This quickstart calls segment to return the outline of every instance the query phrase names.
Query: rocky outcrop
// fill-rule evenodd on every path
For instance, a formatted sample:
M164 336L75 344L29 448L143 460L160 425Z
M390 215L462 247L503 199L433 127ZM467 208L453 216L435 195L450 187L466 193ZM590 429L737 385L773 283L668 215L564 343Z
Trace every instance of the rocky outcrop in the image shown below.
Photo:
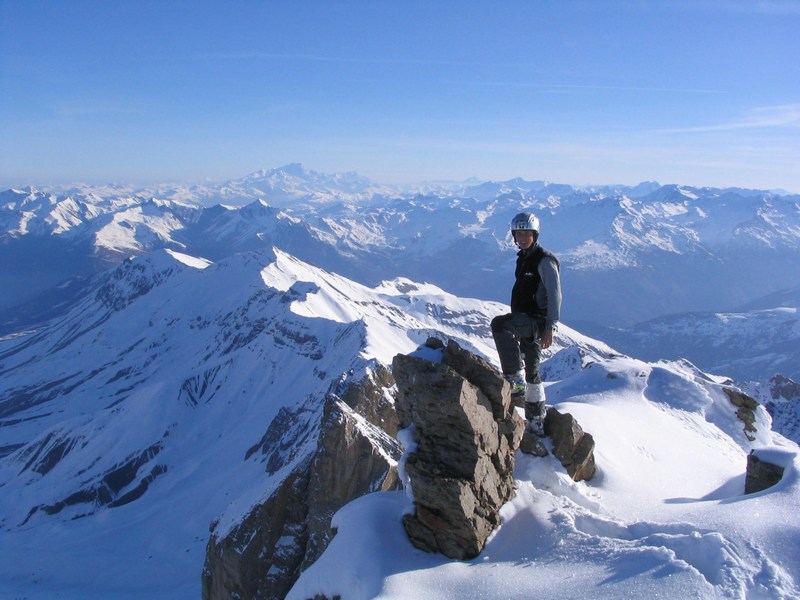
M81 518L93 514L102 507L116 508L134 501L143 496L156 478L167 473L167 466L159 463L157 459L163 448L163 439L138 452L127 457L104 472L83 482L83 486L52 503L34 506L22 522L22 526L39 513L54 515L70 507L81 506L81 510L75 518ZM23 472L29 470L44 476L57 466L75 448L86 444L86 440L81 436L72 436L61 430L54 430L41 440L29 445L21 456L24 463ZM168 437L169 431L163 437Z
M769 381L771 397L776 400L780 399L792 401L793 400L800 399L800 384L789 378L780 374L776 374Z
M414 447L406 453L405 467L414 501L414 513L404 516L403 523L410 540L416 547L431 552L439 552L454 559L467 559L480 554L490 533L500 524L499 511L503 504L514 496L514 453L522 437L524 423L511 405L510 388L500 374L486 361L464 350L451 340L446 347L435 340L428 340L426 358L412 355L397 355L393 361L393 371L398 387L396 404L400 427L413 433ZM438 360L431 360L429 351L438 350Z
M756 439L755 434L757 430L755 426L756 416L755 411L759 405L756 400L741 391L730 388L723 388L723 390L731 402L737 409L736 415L744 423L744 433L748 440L753 441Z
M207 546L205 562L202 575L202 596L204 600L229 600L235 598L267 599L283 597L297 578L304 557L307 538L305 523L308 515L308 506L304 499L310 476L309 461L306 461L287 476L280 486L268 499L254 507L234 529L220 536L216 529L216 523L211 525L212 536Z
M552 440L554 456L559 460L574 481L590 480L596 472L596 466L593 452L595 445L592 435L584 431L571 414L567 413L562 414L552 407L548 409L545 421L545 433Z
M308 540L301 570L313 564L327 547L334 534L330 524L333 514L347 503L368 493L399 489L400 485L396 466L402 452L400 444L392 437L373 425L342 402L337 401L327 404L318 448L311 465L311 474L307 492L308 514L306 525Z
M800 444L800 384L789 378L779 374L771 378L769 384L769 393L771 397L763 405L772 418L772 430L777 432L799 444Z
M763 460L757 456L755 452L751 451L747 458L747 465L745 483L745 494L749 494L759 492L775 485L782 479L785 470L782 466Z
M335 533L330 526L331 517L338 509L354 499L370 492L399 488L396 466L402 451L396 440L369 420L376 420L391 427L391 403L386 391L394 382L387 368L379 367L357 384L349 385L341 396L331 392L326 399L321 420L308 409L280 412L259 444L249 450L245 459L262 461L268 474L274 474L283 469L291 469L277 489L256 505L228 531L218 531L218 525L212 525L212 535L207 547L202 583L204 600L228 600L233 598L268 599L284 597L302 571L315 561L325 549Z
M500 524L499 509L514 496L514 455L523 437L524 421L512 405L509 385L490 363L450 342L446 345L431 339L425 349L436 358L398 355L393 361L393 371L378 365L356 384L349 384L352 372L333 385L321 410L310 405L295 410L281 409L261 440L246 452L245 460L259 460L268 475L281 477L275 491L226 525L213 524L202 577L203 600L284 598L301 573L322 554L335 534L330 525L332 515L345 504L367 493L400 488L397 464L403 451L396 439L399 429L414 435L415 445L405 455L405 470L415 502L414 514L405 515L403 523L412 543L419 548L461 560L479 555L489 535ZM594 473L593 440L570 417L550 410L545 424L556 455L574 479L588 479Z
M390 436L396 439L398 430L398 419L394 403L394 397L392 393L395 383L393 375L389 369L378 364L368 377L363 378L357 385L348 385L341 395L344 402L358 414Z

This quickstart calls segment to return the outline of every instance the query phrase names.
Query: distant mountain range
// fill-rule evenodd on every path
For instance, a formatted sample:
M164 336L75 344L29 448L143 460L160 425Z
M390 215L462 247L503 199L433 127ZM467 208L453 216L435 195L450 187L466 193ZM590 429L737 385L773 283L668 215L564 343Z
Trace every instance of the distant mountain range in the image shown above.
M742 381L758 381L779 373L800 381L800 319L796 302L790 306L767 309L720 313L708 312L687 313L665 316L622 329L607 328L586 324L586 332L629 354L649 360L686 358L711 372L731 375ZM794 290L795 297L800 290Z
M740 307L797 309L796 297L789 294L800 285L800 197L756 190L700 188L647 182L634 186L575 187L543 181L466 182L461 184L436 184L400 189L374 183L356 174L325 175L294 164L218 184L183 186L165 184L146 189L107 186L12 190L0 193L0 258L5 267L0 275L0 331L9 333L62 313L94 276L130 256L168 249L216 261L240 252L276 246L296 257L370 286L397 277L430 282L460 296L508 302L515 251L508 233L510 218L521 210L535 211L542 220L541 243L561 257L564 288L563 320L599 336L611 328L615 342L650 356L677 351L696 358L704 368L728 370L725 374L743 378L790 371L792 342L798 338L790 310L752 315L767 329L780 322L781 332L741 350L741 355L707 364L708 351L725 336L736 337L731 319L721 320L716 313L742 312ZM690 333L677 315L693 312L693 342L675 346ZM775 342L788 349L769 357L769 347ZM683 335L667 331L680 326ZM781 305L780 294L792 300Z

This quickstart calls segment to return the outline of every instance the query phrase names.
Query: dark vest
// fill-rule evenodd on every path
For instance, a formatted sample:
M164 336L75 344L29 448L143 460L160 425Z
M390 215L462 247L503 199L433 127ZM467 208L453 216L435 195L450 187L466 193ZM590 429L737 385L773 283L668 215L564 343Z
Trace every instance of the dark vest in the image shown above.
M521 250L518 254L515 272L516 281L513 287L510 307L512 312L522 312L542 318L546 315L546 306L538 306L536 299L536 292L541 282L541 277L538 270L539 264L544 257L552 258L560 270L560 264L556 256L540 246L536 245L531 253L525 256Z

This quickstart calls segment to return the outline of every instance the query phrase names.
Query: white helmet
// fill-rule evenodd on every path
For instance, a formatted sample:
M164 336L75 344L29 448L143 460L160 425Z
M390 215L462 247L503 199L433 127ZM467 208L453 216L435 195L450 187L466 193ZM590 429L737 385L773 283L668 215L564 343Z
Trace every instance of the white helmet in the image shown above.
M534 214L522 212L518 214L512 219L511 226L511 230L512 234L517 231L532 231L538 234L540 225L539 219Z

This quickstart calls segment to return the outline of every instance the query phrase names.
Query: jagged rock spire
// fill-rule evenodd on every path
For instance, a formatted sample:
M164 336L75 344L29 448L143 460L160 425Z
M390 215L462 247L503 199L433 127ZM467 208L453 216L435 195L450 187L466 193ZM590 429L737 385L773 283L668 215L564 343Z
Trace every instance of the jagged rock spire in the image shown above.
M511 405L510 388L502 377L489 363L463 350L451 340L446 347L441 347L442 361L437 362L409 355L397 355L393 361L393 370L398 388L397 408L401 428L413 428L415 449L407 455L405 465L414 499L415 512L404 516L404 525L412 543L423 550L442 553L451 558L462 559L474 557L481 552L489 535L500 523L499 510L514 494L514 453L522 437L524 424ZM428 346L436 346L436 342L428 341Z

